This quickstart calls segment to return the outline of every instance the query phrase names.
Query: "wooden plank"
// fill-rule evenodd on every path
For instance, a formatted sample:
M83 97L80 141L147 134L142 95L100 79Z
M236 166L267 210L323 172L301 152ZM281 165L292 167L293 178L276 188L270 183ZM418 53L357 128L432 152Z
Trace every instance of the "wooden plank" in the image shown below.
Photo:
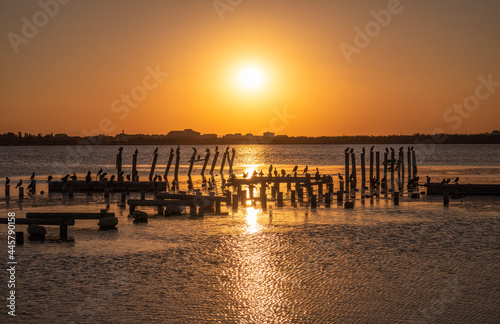
M183 205L187 206L192 204L191 202L178 200L158 200L160 199L155 200L135 199L129 199L126 203L130 206L158 206L179 205Z
M167 199L188 200L203 200L205 199L212 202L218 201L222 202L226 202L226 197L211 196L195 195L179 194L175 194L164 192L159 192L155 195L157 199Z
M447 184L433 183L424 184L427 188L427 195L441 195L445 193L459 194L470 195L500 195L500 185L488 184Z
M105 217L113 217L116 215L113 213L69 213L65 212L53 213L44 213L32 212L30 213L26 213L26 218L41 218L39 219L48 218L59 218L82 219L99 219Z
M74 188L74 192L104 192L106 188L109 188L110 192L138 192L143 191L150 192L154 192L156 185L157 190L164 191L166 190L166 182L152 182L146 181L140 182L118 181L109 182L99 181L92 181L88 183L82 180L66 182L65 186ZM49 192L63 192L63 183L60 181L51 181L49 184Z
M27 225L31 224L46 225L59 225L63 224L65 225L72 226L75 224L75 220L71 218L16 218L15 223L17 225ZM0 218L0 224L8 224L8 218Z

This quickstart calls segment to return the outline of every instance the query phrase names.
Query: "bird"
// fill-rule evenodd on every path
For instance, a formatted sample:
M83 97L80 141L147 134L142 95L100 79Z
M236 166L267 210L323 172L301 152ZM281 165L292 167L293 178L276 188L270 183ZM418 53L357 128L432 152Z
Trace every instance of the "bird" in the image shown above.
M138 153L138 149L136 149L134 153L134 155L137 155Z
M346 155L349 151L350 147L347 147L345 150Z
M443 179L441 183L441 184L445 184L446 183L446 179Z
M342 175L339 173L338 176L339 180L342 181L344 180Z
M243 179L246 179L248 175L248 173L243 172Z
M77 177L75 173L73 173L73 175L71 177L72 181L77 181Z
M404 147L400 147L399 152L403 152Z
M430 183L431 182L431 178L428 176L426 176L427 183Z
M316 168L315 179L318 180L320 179L320 175L319 168Z
M294 166L294 167L292 171L292 173L295 173L298 169L298 165Z
M111 175L110 180L110 182L113 182L115 179L115 175Z
M274 168L274 172L273 172L276 178L277 176L278 178L278 173L276 168Z
M100 180L106 180L106 177L107 173L105 172L100 175Z
M353 153L354 152L354 148L351 148L350 151L350 153Z
M154 154L155 156L158 152L158 147L156 147L156 149L154 150Z
M365 153L365 148L363 147L362 149L362 153L365 154L366 152Z
M118 153L122 153L123 149L123 147L119 147L118 151L120 152Z
M32 174L30 178L30 181L34 179L35 177L35 172L32 172Z
M390 147L391 153L395 152L394 148L392 147Z
M452 181L450 180L452 179L448 178L445 183L448 184Z
M66 174L63 178L59 179L64 183L66 183L68 179L70 176L68 173L67 176Z
M22 179L20 179L20 180L17 184L15 188L17 188L21 186L22 186Z
M283 169L281 169L281 174L284 178L286 175L286 171Z
M51 176L50 174L47 179L47 183L49 183L53 178L52 174Z
M99 176L100 175L101 175L103 171L102 167L97 173L96 177L96 181Z
M10 181L10 180L7 176L6 178L5 185L9 185Z
M259 176L261 177L265 176L264 175L263 171L261 170L260 169Z
M370 152L373 152L375 146L374 145L370 148Z
M87 173L87 174L85 178L86 182L89 183L90 183L92 179L91 175L91 171L89 170Z
M385 151L387 153L389 153L389 150L386 146Z
M132 175L128 174L127 173L126 178L129 182L131 180L131 176Z
M306 167L304 169L303 174L307 173L308 169L308 165L306 165Z
M273 167L272 163L269 168L269 173L271 176L273 168Z
M455 184L458 184L459 180L459 177L457 177L454 181Z

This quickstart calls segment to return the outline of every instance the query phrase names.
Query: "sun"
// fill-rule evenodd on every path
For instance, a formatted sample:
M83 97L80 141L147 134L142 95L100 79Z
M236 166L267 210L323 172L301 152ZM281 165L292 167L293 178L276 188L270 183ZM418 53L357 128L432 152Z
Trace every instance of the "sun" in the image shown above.
M246 91L254 92L262 89L264 85L265 81L265 73L260 67L256 66L245 66L238 70L236 77L236 80L240 88Z

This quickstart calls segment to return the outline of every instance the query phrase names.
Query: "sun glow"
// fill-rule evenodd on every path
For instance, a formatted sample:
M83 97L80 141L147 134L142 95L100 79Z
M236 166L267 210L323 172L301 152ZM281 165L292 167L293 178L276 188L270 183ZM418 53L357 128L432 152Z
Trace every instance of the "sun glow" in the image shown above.
M240 88L246 91L254 92L262 89L265 83L266 77L264 71L260 67L251 65L253 66L246 66L242 68L237 72L236 79L238 84Z

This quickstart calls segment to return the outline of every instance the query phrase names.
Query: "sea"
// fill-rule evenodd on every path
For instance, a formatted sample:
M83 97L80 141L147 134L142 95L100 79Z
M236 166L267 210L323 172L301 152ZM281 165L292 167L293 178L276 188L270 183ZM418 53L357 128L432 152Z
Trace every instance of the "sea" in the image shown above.
M394 206L391 195L361 200L359 194L352 210L334 202L329 208L321 204L314 210L306 203L290 205L290 192L285 192L285 207L278 207L270 197L266 210L250 203L235 211L222 207L222 214L206 214L192 219L188 213L180 216L162 216L152 207L137 208L150 215L148 224L134 224L119 195L114 193L106 200L102 194L75 193L74 198L58 193L48 193L47 177L59 178L74 173L81 180L90 170L94 178L100 168L109 175L116 174L117 146L2 146L0 150L0 218L6 218L10 212L22 219L29 212L98 212L103 208L115 214L119 221L116 231L100 231L96 220L78 220L69 229L70 242L60 242L58 226L47 226L48 235L44 242L28 240L26 225L17 224L15 230L25 232L25 245L16 245L13 254L8 248L7 225L0 225L0 261L4 269L0 271L1 323L500 323L500 196L456 197L447 208L443 206L443 197L422 195L414 200L403 190L399 206ZM344 174L344 153L348 145L231 145L236 150L233 171L238 178L255 170L267 173L270 166L288 174L296 165L300 175L306 166L313 177L315 172L333 176L335 191L339 188L338 174ZM458 183L500 184L500 145L421 145L414 145L421 185L428 175L433 183L459 178ZM131 173L132 155L138 150L138 172L141 180L148 180L156 146L123 146L123 169L126 175ZM180 145L180 190L187 190L187 173L194 146ZM15 186L21 179L26 187L34 171L38 193L19 199ZM159 146L155 174L163 176L172 146ZM221 194L220 162L226 146L222 147L214 173L217 193ZM201 160L193 166L192 177L195 188L201 188ZM194 145L202 161L208 148L211 152L210 167L216 146ZM15 261L15 288L8 287L10 279L11 254ZM371 145L349 145L357 154L359 172L359 155L364 147L368 157ZM400 145L377 145L372 149L382 154L392 146L398 152ZM11 197L7 199L2 188L7 176L11 182ZM9 302L13 290L15 297L15 316L9 315ZM139 198L140 193L130 193L129 198ZM228 179L228 163L222 172ZM167 178L173 178L173 165Z

